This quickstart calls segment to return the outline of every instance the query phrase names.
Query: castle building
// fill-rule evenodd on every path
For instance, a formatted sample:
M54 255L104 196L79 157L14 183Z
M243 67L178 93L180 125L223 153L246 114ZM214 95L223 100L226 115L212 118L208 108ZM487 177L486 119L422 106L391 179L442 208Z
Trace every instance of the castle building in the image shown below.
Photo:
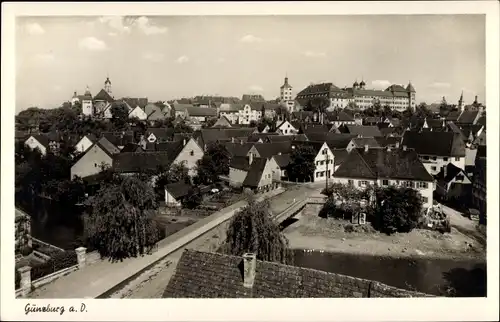
M383 107L388 105L392 110L403 111L407 109L415 109L416 105L416 92L410 81L406 88L400 85L394 84L383 90L367 89L364 80L359 83L356 80L350 88L345 87L342 89L331 83L312 84L297 94L296 99L303 105L307 104L307 101L317 97L325 97L329 99L330 103L329 109L334 109L338 108L342 109L353 105L362 110L367 109L377 103Z

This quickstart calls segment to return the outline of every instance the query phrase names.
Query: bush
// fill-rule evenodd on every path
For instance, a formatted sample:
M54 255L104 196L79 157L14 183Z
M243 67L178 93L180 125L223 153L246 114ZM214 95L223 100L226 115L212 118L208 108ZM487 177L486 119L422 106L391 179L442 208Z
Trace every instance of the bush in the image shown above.
M16 290L20 288L20 286L21 276L19 272L16 267L15 272L15 288Z
M193 209L200 205L203 200L203 197L200 190L201 189L195 188L191 189L190 190L185 198L184 197L183 204L184 206L189 209Z
M349 224L345 226L344 229L345 232L350 233L354 232L354 230L355 230L353 225Z
M51 259L44 263L38 264L33 265L31 273L31 279L35 280L50 274L69 267L77 264L77 256L75 251L63 251L56 254L55 253Z
M27 246L23 247L21 247L20 250L20 254L24 256L27 256L31 254L33 250L32 249L31 247Z

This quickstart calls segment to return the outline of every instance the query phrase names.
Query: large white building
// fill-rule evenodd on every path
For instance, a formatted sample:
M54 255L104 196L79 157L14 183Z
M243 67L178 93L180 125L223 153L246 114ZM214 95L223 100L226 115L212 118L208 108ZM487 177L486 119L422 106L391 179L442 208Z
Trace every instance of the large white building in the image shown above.
M356 80L350 88L340 88L331 83L311 84L303 90L298 93L296 98L302 105L306 105L308 101L317 97L326 97L330 102L328 109L344 108L353 105L362 110L371 107L376 104L380 104L382 107L387 106L394 110L401 111L408 109L415 109L416 105L416 92L411 82L405 87L400 85L394 84L383 90L367 89L364 80L359 83Z

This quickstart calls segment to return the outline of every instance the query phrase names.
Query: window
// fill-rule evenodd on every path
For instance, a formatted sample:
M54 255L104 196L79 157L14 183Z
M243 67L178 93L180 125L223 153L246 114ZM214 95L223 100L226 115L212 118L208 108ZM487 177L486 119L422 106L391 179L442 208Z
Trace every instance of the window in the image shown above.
M460 157L455 157L455 161L458 161L456 162L460 161Z
M423 203L427 203L428 202L428 198L426 197L421 197L421 199Z
M428 188L428 183L426 182L418 182L418 188L428 189L426 188Z
M354 184L353 180L348 179L350 180L348 180L348 185L351 186L355 185Z
M437 168L435 166L431 166L431 170L434 171L436 171Z
M413 188L413 182L411 181L405 181L404 186L409 188Z
M435 161L437 160L437 157L432 157L432 160Z
M323 161L325 160L321 161L321 165L324 165L325 161Z
M192 149L190 152L191 157L192 156L194 156L194 151Z
M448 161L448 157L443 157L443 161Z
M316 177L318 178L320 174L319 172L316 172Z
M383 186L387 186L389 183L389 181L387 180L382 180L382 184Z
M463 181L464 180L464 176L460 174L456 176L456 181Z

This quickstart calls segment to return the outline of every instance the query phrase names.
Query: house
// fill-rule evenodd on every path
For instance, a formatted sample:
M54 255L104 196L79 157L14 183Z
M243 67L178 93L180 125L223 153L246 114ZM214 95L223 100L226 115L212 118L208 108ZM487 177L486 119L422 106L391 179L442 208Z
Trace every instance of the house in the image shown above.
M175 272L164 291L163 298L198 298L202 299L213 298L261 298L335 298L370 297L425 297L426 295L387 286L380 283L303 267L287 265L275 262L257 260L256 255L249 253L235 256L218 253L210 253L187 249L183 253L176 267Z
M101 89L98 93L93 99L94 103L94 111L95 109L94 115L97 117L106 119L110 119L112 118L111 107L112 103L115 101L113 97L104 89Z
M333 177L334 169L334 161L335 157L329 145L325 142L320 142L308 141L306 142L294 142L292 145L292 150L296 149L299 146L309 146L315 151L316 155L314 161L316 167L312 179L314 182L323 181Z
M133 131L126 131L118 132L120 131L116 132L101 132L102 136L106 138L107 140L120 149L122 149L126 144L135 142L135 136Z
M128 143L120 150L120 153L125 153L134 152L138 153L147 151L140 145L142 144Z
M481 113L480 115L479 111L469 110L463 110L457 120L457 123L460 124L468 124L472 125L476 124L480 117L481 117Z
M191 185L184 182L177 182L175 183L167 184L164 189L165 191L165 205L168 207L181 207L183 199L187 196L190 191L192 187Z
M248 188L257 192L260 192L265 190L269 190L275 187L274 181L280 178L280 169L273 158L270 162L270 160L266 158L253 158L251 155L249 158L249 169L247 174L242 184L243 188Z
M372 126L377 125L380 121L381 123L381 118L379 117L374 116L372 117L365 117L363 120L363 125L366 126Z
M269 158L280 153L286 154L291 152L292 148L292 141L283 141L285 142L265 143L258 143L254 144L253 148L250 149L249 153L253 153L257 157Z
M325 133L313 133L308 135L307 137L309 141L320 142L327 142L331 146L337 149L346 149L351 140L358 136L344 133L339 134L331 132L327 132Z
M158 105L154 103L149 103L144 107L144 111L147 116L147 120L151 122L157 121L164 120L171 116L172 115L168 112L170 111L165 111Z
M224 103L220 105L219 110L220 116L223 117L227 118L227 120L229 120L231 124L238 124L239 114L241 109L243 109L243 104L237 103Z
M97 174L102 171L103 167L111 167L113 164L113 157L121 152L121 151L104 137L95 143L75 162L71 168L71 178L79 177L83 178Z
M280 170L280 179L284 179L287 178L288 174L287 174L286 170L291 160L291 158L290 154L285 154L279 153L277 154L272 157L276 163Z
M349 152L353 150L354 149L361 148L365 148L363 147L368 146L370 148L379 148L381 147L377 140L375 138L371 137L365 138L367 137L362 137L360 138L356 137L351 140L345 149Z
M254 143L252 142L243 143L235 142L226 142L224 144L227 150L231 157L247 157L249 154L251 149L253 152Z
M144 136L147 141L152 143L157 142L163 142L167 141L172 137L173 133L173 129L171 128L148 128L145 133L145 136Z
M276 126L276 132L282 135L294 135L298 133L298 129L293 126L289 121L286 120L281 122Z
M445 200L455 199L459 199L466 200L471 196L472 192L472 182L465 171L466 170L456 167L453 163L449 163L435 176L436 182L436 195L437 195Z
M308 141L308 139L306 135L302 134L296 134L294 135L268 135L265 141L266 142L273 143L277 142L294 141Z
M212 127L213 128L218 128L220 127L224 128L228 128L232 127L231 123L226 116L222 115L221 115L217 120Z
M244 137L245 141L250 135L254 133L258 133L258 130L255 128L236 128L206 128L200 130L196 137L202 146L206 148L209 144L217 142L228 142L236 138L240 141L242 141Z
M49 145L49 141L48 137L42 134L32 134L26 139L25 144L27 146L31 149L33 150L38 149L42 155L46 155L48 151L50 151Z
M185 139L182 141L177 141L183 145L176 155L175 153L179 148L173 148L171 154L175 156L173 164L183 163L189 171L189 175L192 177L196 176L197 172L197 162L203 158L204 152L203 148L199 145L195 139L191 138L189 139Z
M262 111L262 105L256 104L244 104L242 109L239 110L238 117L238 123L241 124L250 124L252 121L257 122L261 119L263 118Z
M466 155L465 144L459 134L452 132L426 132L406 131L403 137L401 145L415 150L426 168L431 175L436 175L441 171L442 167L450 163L452 163L459 168L465 170L465 159Z
M145 172L154 172L161 168L168 169L172 163L175 157L164 151L148 151L139 153L132 152L128 153L120 153L113 156L113 168L116 173L127 175Z
M478 157L476 161L475 168L472 185L472 203L480 212L481 215L485 220L487 211L486 178L486 157Z
M372 149L366 147L363 149L356 149L352 150L333 175L333 181L337 183L347 184L361 189L376 184L380 187L395 186L408 187L418 190L422 197L423 203L423 207L428 208L433 205L433 185L434 179L428 172L418 157L417 152L404 148L400 149L384 148L386 149L376 148Z
M88 134L83 136L82 136L75 146L75 148L76 152L81 153L83 153L87 151L97 140L97 138L92 134Z
M135 118L142 121L145 120L147 120L148 116L144 109L139 106L134 106L129 113L128 117L131 118Z
M184 115L184 118L199 122L205 122L209 119L212 118L216 118L218 117L218 113L216 108L204 107L191 106L187 106L183 108L182 115ZM176 107L176 116L181 114L182 113L177 114L179 110Z
M388 127L397 127L401 126L401 121L397 118L391 117L387 117L383 122L388 124Z
M291 115L291 120L294 121L306 122L307 123L313 122L313 121L315 118L317 122L317 115L315 115L315 113L311 111L299 111L295 112L292 112Z
M336 110L331 112L326 112L325 115L326 121L331 124L334 124L337 128L342 125L346 124L347 125L355 125L356 123L354 117L344 111L340 110Z
M358 136L359 137L375 137L382 136L381 132L380 131L377 126L371 126L349 125L344 125L339 127L339 131L342 133L346 133Z
M243 183L250 169L250 165L253 160L253 153L249 157L243 156L236 156L231 158L229 166L229 181L231 185L236 186L241 186Z

